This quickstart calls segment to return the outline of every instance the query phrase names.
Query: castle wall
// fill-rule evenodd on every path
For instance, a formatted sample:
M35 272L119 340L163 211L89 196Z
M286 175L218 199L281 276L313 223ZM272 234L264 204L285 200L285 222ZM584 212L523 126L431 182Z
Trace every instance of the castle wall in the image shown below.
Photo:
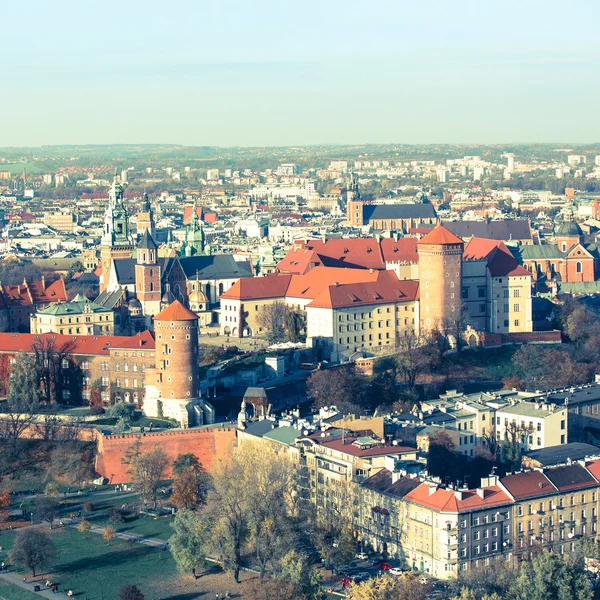
M141 452L148 451L158 445L165 451L171 464L179 454L194 453L207 471L210 471L216 459L231 453L236 443L236 430L232 428L224 429L211 428L205 429L152 433L148 433L142 436ZM121 462L127 450L140 436L136 434L131 434L104 436L99 434L97 443L96 470L99 474L105 477L113 484L130 482L130 478L126 472L129 467ZM172 477L170 466L166 478Z

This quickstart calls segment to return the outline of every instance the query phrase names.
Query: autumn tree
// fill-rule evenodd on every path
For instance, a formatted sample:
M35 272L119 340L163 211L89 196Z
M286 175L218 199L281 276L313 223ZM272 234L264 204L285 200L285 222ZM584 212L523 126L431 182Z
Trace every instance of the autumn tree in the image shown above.
M35 528L26 528L18 531L15 537L13 545L8 555L9 561L17 566L30 569L34 578L37 570L48 565L54 556L54 545L49 535Z
M336 406L339 411L346 413L361 414L367 399L367 382L365 376L356 370L354 364L328 369L324 369L313 372L307 382L307 397L312 400L314 409L331 406Z
M152 502L155 508L159 489L169 463L169 460L164 450L159 446L155 446L151 450L134 455L129 466L128 473L131 477L133 487L137 492L141 494L145 502Z
M11 503L11 499L10 492L6 489L0 489L0 521L4 521L8 519L9 515L9 508Z
M290 581L283 580L276 577L269 576L262 579L253 579L244 585L244 598L248 600L308 600L298 585Z
M431 591L431 585L427 583L422 583L417 575L413 573L406 573L397 578L386 576L371 579L368 581L351 585L345 596L349 600L425 600Z
M206 548L209 536L209 524L203 516L191 510L185 508L178 511L172 524L175 532L169 540L169 546L178 570L182 572L190 572L197 578L197 570L203 568L206 563Z
M417 335L415 331L411 329L406 329L398 336L396 357L397 371L399 375L410 390L414 390L418 376L429 372L441 363L441 352L440 348L433 339Z
M456 446L446 431L441 430L429 437L429 447L427 455L427 469L430 474L435 477L439 477L443 481L454 478L455 472L453 465L456 455Z
M278 301L261 307L257 319L257 323L265 332L267 341L272 344L290 341L295 342L301 341L301 334L305 327L305 322L303 313L287 305L286 303Z
M137 586L133 584L127 584L119 590L118 596L118 600L144 600L144 596Z
M193 509L205 504L209 486L209 477L199 462L197 465L189 466L184 468L175 474L172 485L173 491L171 498L172 504L178 508L184 508Z
M88 520L84 517L83 517L78 524L77 529L80 533L84 534L88 533L91 529L92 525L89 520Z
M105 526L103 529L103 537L104 539L107 543L109 545L116 535L114 527L110 526Z

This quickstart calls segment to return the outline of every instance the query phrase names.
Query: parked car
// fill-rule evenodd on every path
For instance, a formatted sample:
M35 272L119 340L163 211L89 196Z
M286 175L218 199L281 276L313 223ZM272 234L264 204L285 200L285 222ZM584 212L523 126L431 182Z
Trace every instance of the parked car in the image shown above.
M404 572L403 571L401 568L397 567L393 567L389 569L389 573L396 576L400 575Z
M386 562L381 562L377 564L378 568L384 571L388 571L392 568L390 564Z
M360 552L355 555L355 559L356 558L363 561L368 559L368 555L364 552Z

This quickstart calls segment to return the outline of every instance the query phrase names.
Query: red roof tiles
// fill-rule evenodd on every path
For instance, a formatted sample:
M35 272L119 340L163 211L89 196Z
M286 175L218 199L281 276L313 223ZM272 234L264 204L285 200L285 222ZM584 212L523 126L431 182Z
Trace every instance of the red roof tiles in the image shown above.
M451 232L442 225L438 225L435 229L426 235L418 241L418 245L450 245L463 244L463 240Z
M150 331L146 331L134 336L73 336L50 333L38 334L0 333L0 353L8 353L31 352L34 345L47 340L53 342L56 347L69 347L72 354L77 355L108 355L111 348L135 348L149 350L155 350L155 340Z
M179 300L176 300L154 317L154 321L190 321L199 319L197 315L182 304Z

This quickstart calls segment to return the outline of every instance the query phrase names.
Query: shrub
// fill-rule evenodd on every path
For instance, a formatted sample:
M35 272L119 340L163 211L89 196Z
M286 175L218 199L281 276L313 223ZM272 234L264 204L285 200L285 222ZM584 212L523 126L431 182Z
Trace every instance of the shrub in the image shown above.
M89 408L90 415L101 415L106 413L105 409L101 406L94 405Z
M111 523L116 524L123 523L125 519L123 513L120 509L116 508L113 507L108 510L108 515L111 522Z

